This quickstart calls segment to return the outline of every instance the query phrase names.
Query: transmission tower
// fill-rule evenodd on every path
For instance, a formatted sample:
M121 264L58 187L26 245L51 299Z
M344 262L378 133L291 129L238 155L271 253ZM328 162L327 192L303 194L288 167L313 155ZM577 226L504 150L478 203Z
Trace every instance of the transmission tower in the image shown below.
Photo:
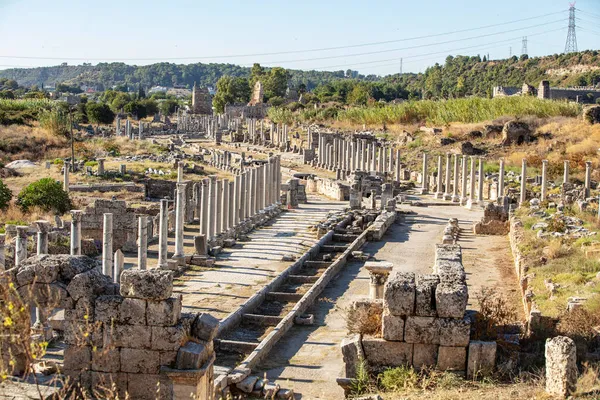
M571 3L570 2L568 33L565 48L565 53L578 52L577 46L576 31L575 6L575 2Z
M510 46L509 49L509 58L513 57L512 56L512 46Z
M526 55L528 54L527 41L527 36L524 36L522 40L522 48L521 53L522 55Z
M400 61L400 76L403 72L403 58L401 58Z

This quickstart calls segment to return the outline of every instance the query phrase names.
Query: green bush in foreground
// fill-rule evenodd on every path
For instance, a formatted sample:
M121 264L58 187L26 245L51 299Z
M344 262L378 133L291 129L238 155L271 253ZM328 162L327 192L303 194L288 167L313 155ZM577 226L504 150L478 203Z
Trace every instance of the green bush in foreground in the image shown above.
M5 211L8 207L13 196L13 194L11 190L1 181L0 182L0 209Z
M16 203L24 213L35 207L39 207L42 211L49 212L54 212L61 215L72 209L72 204L67 192L65 192L60 182L50 178L44 178L32 183L23 189L19 194Z

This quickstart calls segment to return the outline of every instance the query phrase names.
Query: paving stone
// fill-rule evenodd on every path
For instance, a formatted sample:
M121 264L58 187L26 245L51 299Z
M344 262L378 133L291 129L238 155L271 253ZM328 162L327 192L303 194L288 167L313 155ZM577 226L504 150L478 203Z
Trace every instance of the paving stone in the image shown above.
M433 317L408 316L405 323L404 340L408 343L435 344L439 344L439 331L438 318Z
M411 315L414 313L415 301L415 279L413 273L406 273L397 271L393 271L389 276L384 288L384 302L391 315L404 316Z

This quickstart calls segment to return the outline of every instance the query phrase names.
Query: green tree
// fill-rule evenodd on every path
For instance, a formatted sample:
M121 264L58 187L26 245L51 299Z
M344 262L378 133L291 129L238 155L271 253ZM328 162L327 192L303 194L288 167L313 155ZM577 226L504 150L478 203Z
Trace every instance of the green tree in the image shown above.
M26 186L19 194L16 203L24 213L35 207L39 207L43 212L54 212L61 215L65 213L72 208L72 204L68 194L63 188L61 183L49 177L43 178Z
M284 98L288 87L289 75L288 71L283 68L279 67L275 67L270 70L267 78L264 84L264 91L266 99L277 96Z
M159 105L160 112L164 115L170 115L175 112L176 109L179 103L176 100L172 99L167 99L162 101Z
M12 191L1 181L0 182L0 209L5 210L8 208L13 195Z
M217 111L220 113L224 112L225 105L229 104L233 104L237 102L246 103L249 101L251 92L248 80L245 78L226 76L222 76L217 83L217 91L213 99L213 105Z
M111 124L115 118L115 114L106 103L97 103L91 102L93 103L87 103L86 106L87 115L90 122L98 124Z
M366 105L370 97L371 97L368 89L366 85L362 84L357 84L348 95L347 100L348 104L361 105Z

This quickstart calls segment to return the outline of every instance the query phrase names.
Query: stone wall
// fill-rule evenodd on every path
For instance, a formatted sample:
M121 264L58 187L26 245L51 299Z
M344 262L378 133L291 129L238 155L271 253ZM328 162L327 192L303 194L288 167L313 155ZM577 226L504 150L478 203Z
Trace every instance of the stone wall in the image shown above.
M69 190L73 192L99 192L103 193L108 192L118 192L122 191L133 192L143 192L145 187L131 183L124 183L110 184L104 183L102 184L92 184L84 185L80 184L74 185L69 185Z
M349 200L350 190L350 186L342 182L325 178L316 178L312 179L307 179L307 192L318 193L324 195L335 200L342 201Z
M113 200L96 199L93 204L85 208L81 224L81 233L83 238L90 238L101 242L103 239L103 213L113 213L113 249L135 250L137 237L138 222L136 213L129 210L125 201Z

